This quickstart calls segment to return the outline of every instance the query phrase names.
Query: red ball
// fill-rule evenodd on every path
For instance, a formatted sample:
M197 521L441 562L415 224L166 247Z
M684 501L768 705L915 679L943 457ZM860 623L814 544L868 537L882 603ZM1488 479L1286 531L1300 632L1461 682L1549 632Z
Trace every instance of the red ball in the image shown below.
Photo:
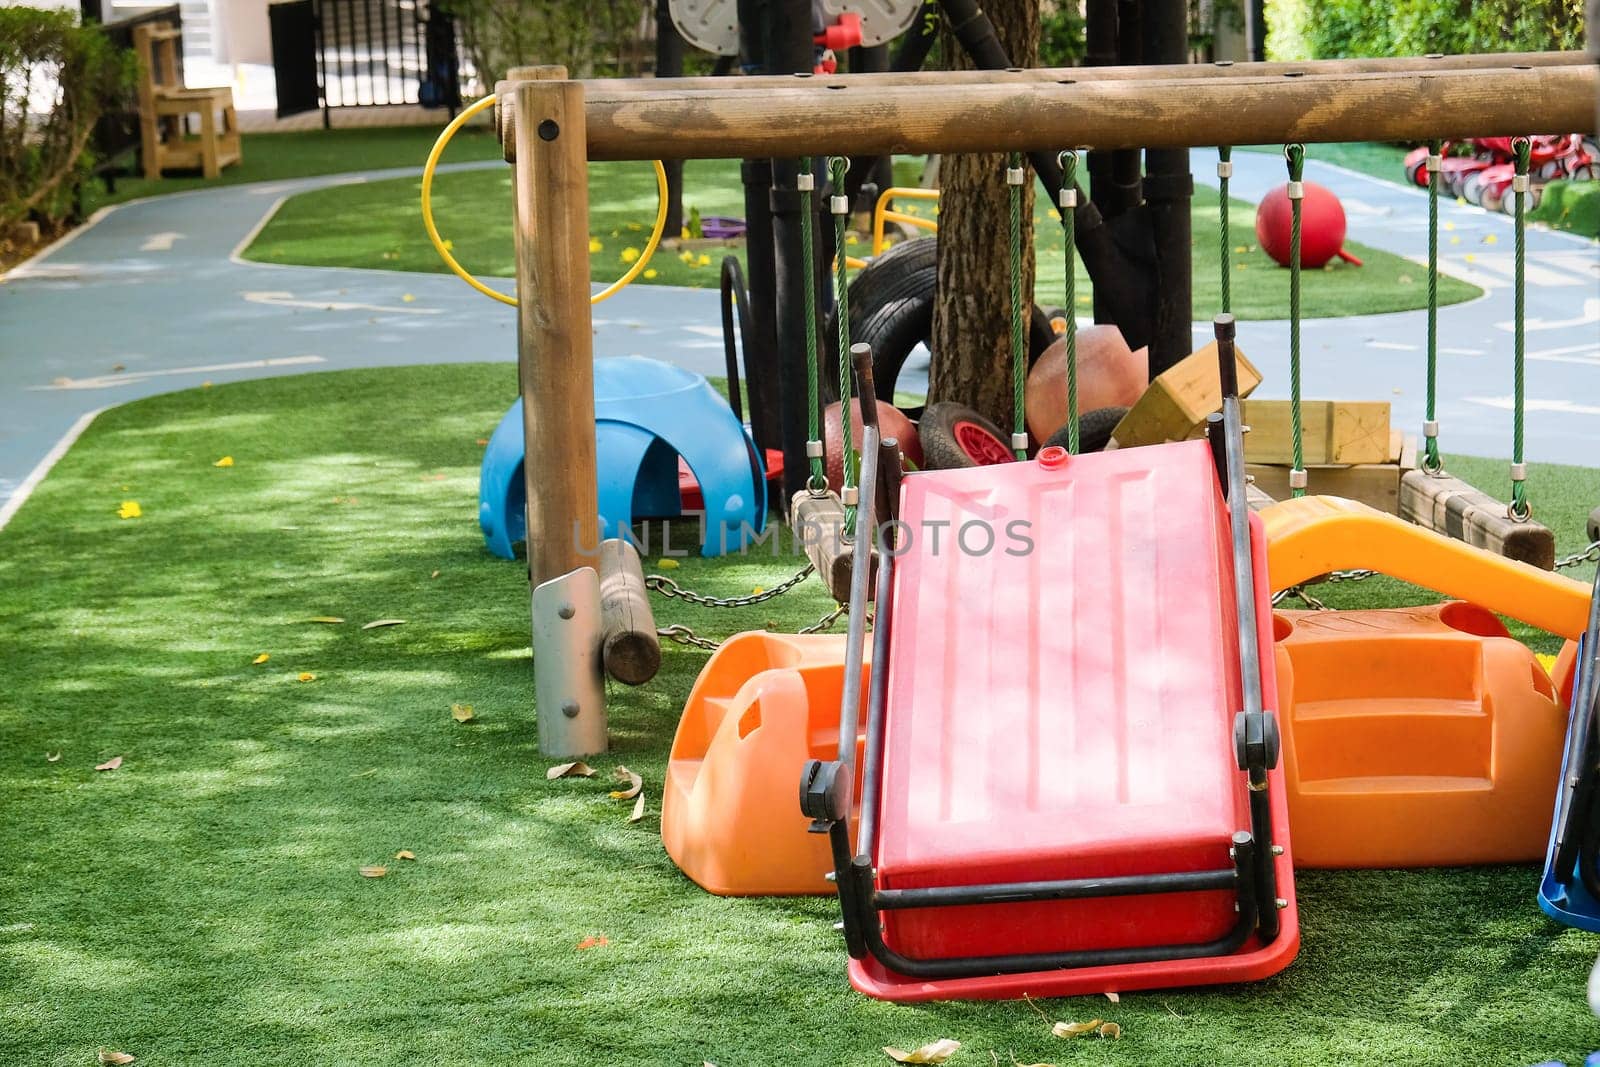
M1303 267L1309 269L1319 268L1341 253L1346 233L1346 217L1340 201L1330 190L1314 182L1303 181L1301 261ZM1289 266L1292 223L1292 208L1286 183L1264 196L1257 209L1255 226L1258 243L1280 265Z
M880 438L896 438L904 462L907 466L920 469L925 461L915 426L903 412L886 402L876 401ZM843 484L842 438L840 420L841 405L835 401L824 409L824 447L826 476L830 488L837 492ZM855 448L860 449L863 432L860 397L852 400L851 435Z

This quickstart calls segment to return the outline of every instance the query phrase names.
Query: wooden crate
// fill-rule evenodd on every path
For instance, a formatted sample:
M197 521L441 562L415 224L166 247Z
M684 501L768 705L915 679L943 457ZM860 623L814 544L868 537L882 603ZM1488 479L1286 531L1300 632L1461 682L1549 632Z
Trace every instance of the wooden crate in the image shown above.
M1216 345L1214 341L1180 361L1157 377L1118 424L1112 435L1114 447L1130 447L1203 436L1206 416L1221 409L1221 398ZM1262 381L1260 373L1236 347L1236 364L1240 397L1248 396Z
M1416 466L1416 438L1391 430L1389 436L1388 460L1382 463L1307 466L1307 493L1338 496L1362 502L1390 514L1399 514L1400 481L1403 474ZM1289 465L1246 463L1246 473L1254 477L1258 488L1275 499L1286 500L1293 495L1288 483Z
M1383 463L1390 461L1390 403L1384 402L1311 400L1301 402L1303 462L1307 465L1345 465ZM1245 457L1248 462L1292 465L1293 457L1291 406L1288 400L1249 400L1242 404L1243 421L1250 431L1244 438Z

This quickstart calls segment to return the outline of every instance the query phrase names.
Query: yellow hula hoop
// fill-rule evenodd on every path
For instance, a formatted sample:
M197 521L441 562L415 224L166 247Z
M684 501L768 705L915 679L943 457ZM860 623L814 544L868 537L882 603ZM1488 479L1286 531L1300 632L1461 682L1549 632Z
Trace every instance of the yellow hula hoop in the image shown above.
M497 97L491 95L475 102L460 113L444 128L427 157L423 172L421 190L421 208L424 225L433 247L450 270L477 291L499 302L516 307L519 300L488 287L464 268L451 253L435 224L432 205L432 191L435 172L446 146L465 123L494 104ZM591 304L596 304L614 295L638 277L653 256L662 238L667 216L668 192L666 173L662 162L653 161L658 186L658 209L652 232L641 254L624 275L590 298Z

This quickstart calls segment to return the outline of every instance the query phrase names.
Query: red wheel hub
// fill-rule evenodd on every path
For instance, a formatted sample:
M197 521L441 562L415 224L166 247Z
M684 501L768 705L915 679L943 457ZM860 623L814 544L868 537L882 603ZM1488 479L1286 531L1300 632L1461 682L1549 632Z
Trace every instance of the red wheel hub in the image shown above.
M1014 455L1007 445L982 427L972 422L963 420L955 423L951 431L959 448L978 465L994 465L1014 461Z

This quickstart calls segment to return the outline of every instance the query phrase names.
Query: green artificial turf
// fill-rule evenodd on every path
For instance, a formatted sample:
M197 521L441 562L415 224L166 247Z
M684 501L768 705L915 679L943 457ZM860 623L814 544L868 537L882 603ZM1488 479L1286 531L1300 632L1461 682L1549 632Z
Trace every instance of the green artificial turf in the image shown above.
M891 1006L851 993L829 899L719 899L694 888L664 856L657 831L665 758L680 707L706 654L667 644L661 676L642 689L611 688L612 748L595 779L547 780L535 740L524 567L487 556L474 519L480 446L515 391L514 367L462 365L286 377L173 393L103 413L0 535L0 1063L88 1065L100 1047L136 1054L139 1064L555 1064L880 1065L883 1046L960 1039L955 1067L1035 1062L1170 1067L1240 1064L1530 1064L1548 1057L1576 1061L1600 1042L1583 990L1600 938L1554 925L1535 907L1533 866L1454 871L1300 872L1303 950L1283 975L1249 986L1060 1001ZM792 631L830 606L814 582L775 602L729 612L658 601L659 618L713 635L767 625ZM1533 465L1532 499L1568 551L1581 546L1594 472ZM785 557L682 561L673 578L724 596L772 585L799 565ZM644 775L648 814L633 825L605 777L620 762ZM1049 1020L1114 1019L1122 1041L1053 1039ZM1332 589L1329 599L1390 604L1420 594L1372 581ZM1451 463L1499 490L1503 464ZM451 704L472 704L474 721L454 723ZM124 501L138 501L142 518L118 519ZM387 864L386 878L360 877L368 864ZM365 630L366 621L399 618L405 625Z
M242 162L224 169L216 180L206 180L196 172L190 174L172 173L155 182L134 176L116 179L114 191L108 192L98 179L84 191L87 210L143 197L249 182L290 179L365 170L421 166L448 117L441 111L438 126L387 127L242 134ZM462 161L502 158L502 149L490 130L482 124L464 127L451 142L450 160Z
M1405 184L1404 161L1409 149L1399 145L1377 142L1353 142L1348 143L1308 145L1306 158L1311 161L1331 164L1397 184ZM1283 146L1241 146L1238 150L1282 156Z
M446 269L424 234L419 205L420 180L407 178L314 190L289 198L246 251L245 257L266 262L440 272ZM511 231L511 174L508 167L438 176L434 196L437 225L466 269L483 276L510 276L515 268ZM600 163L590 168L591 276L598 282L619 277L643 250L656 208L656 184L648 163ZM1302 313L1308 317L1336 317L1415 309L1426 305L1425 269L1404 259L1351 242L1347 247L1366 263L1359 269L1340 261L1305 276ZM1255 245L1253 205L1234 199L1230 209L1233 312L1242 319L1284 318L1288 308L1288 274ZM1193 305L1202 317L1221 307L1217 191L1200 186L1193 211L1195 239ZM744 214L737 161L690 161L685 168L685 212L694 207L704 216ZM742 247L719 247L659 251L646 270L642 282L710 287L718 284L721 257ZM1037 300L1044 305L1058 305L1063 299L1065 241L1056 213L1040 197L1036 205ZM1454 303L1481 295L1477 287L1446 276L1439 284L1440 303ZM1077 295L1080 308L1087 311L1093 298L1089 281L1079 263ZM937 205L912 201L904 210L929 214ZM865 238L848 247L853 255L866 256L870 248Z

